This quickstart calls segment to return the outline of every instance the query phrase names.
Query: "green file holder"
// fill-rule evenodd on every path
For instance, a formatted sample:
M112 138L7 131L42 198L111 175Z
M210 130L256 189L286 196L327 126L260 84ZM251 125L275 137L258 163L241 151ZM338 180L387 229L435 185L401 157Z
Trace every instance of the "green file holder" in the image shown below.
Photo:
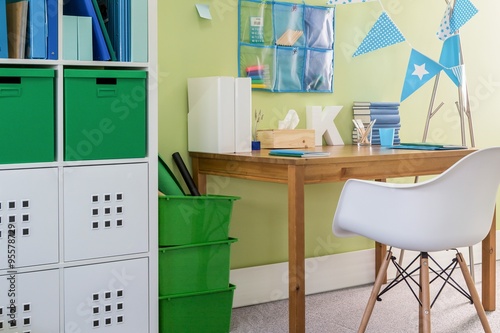
M64 74L65 104L64 117L64 134L65 138L64 157L65 161L134 158L144 158L146 154L146 137L147 133L146 124L146 91L146 72L137 70L97 70L65 69Z
M55 161L55 113L54 90L54 70L48 69L6 68L0 68L0 163L25 163L46 162Z

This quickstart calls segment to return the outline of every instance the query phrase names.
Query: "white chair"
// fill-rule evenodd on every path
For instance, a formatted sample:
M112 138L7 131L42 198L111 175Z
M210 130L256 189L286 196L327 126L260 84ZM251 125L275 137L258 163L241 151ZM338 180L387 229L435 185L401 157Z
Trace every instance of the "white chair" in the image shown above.
M341 237L360 235L387 245L389 249L377 276L358 332L364 332L366 328L386 274L390 260L398 266L391 252L391 247L420 252L420 279L417 283L419 287L420 316L419 321L420 332L430 332L430 313L431 308L429 286L429 252L448 250L471 246L483 240L490 230L495 207L497 190L500 182L500 147L493 147L476 151L463 158L443 173L428 181L411 184L395 184L351 179L346 182L341 194L333 221L333 233ZM457 250L456 262L460 267L470 293L469 298L475 307L485 332L491 332L484 310L462 254ZM398 267L399 274L412 280L408 272Z

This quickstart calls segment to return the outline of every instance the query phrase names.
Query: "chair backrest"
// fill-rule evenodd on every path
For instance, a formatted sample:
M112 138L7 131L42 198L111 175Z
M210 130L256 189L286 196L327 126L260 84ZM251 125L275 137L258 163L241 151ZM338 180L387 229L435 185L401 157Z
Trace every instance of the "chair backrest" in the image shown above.
M500 183L500 147L493 147L479 150L463 158L443 173L425 182L413 184L396 184L355 180L346 182L339 201L333 224L333 232L340 236L347 236L353 233L367 237L385 244L404 249L427 252L474 245L482 240L490 229L496 201L497 190Z

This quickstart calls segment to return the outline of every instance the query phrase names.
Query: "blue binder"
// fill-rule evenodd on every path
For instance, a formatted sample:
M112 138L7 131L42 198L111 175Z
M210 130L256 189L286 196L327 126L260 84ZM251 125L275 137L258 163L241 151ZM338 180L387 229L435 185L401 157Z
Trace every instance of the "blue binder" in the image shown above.
M8 48L7 27L6 3L6 0L0 0L0 58L8 58Z
M102 21L100 12L95 10L92 0L69 0L64 4L63 11L64 15L83 16L87 16L92 17L93 43L93 56L94 60L102 61L106 61L111 60L111 56L107 46L104 34L106 31L103 32L100 25L100 17Z
M109 36L109 32L106 27L105 22L105 21L109 20L109 17L107 17L108 13L107 13L107 5L105 1L101 0L92 0L93 2L94 8L96 12L98 12L97 16L99 20L99 24L103 32L103 35L112 61L116 61L117 60L115 52ZM103 4L104 8L103 9L106 13L103 14L102 10L101 12L100 4Z
M46 4L45 0L30 0L28 7L28 24L26 57L30 59L47 59L47 21Z
M130 0L108 0L109 21L107 24L111 41L115 50L118 61L124 61L122 62L130 61Z
M47 0L47 33L48 37L47 42L47 59L58 60L58 0Z

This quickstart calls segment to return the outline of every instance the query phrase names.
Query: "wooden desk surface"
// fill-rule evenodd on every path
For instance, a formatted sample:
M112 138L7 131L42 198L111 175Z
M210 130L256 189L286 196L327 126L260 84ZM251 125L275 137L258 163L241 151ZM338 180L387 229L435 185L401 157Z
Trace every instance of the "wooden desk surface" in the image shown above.
M441 173L458 160L474 151L474 149L431 151L394 149L382 148L378 146L360 147L353 145L333 146L317 147L309 150L330 152L330 156L305 158L269 156L269 149L264 149L247 153L220 154L191 152L190 155L193 159L193 168L195 173L225 176L279 183L288 183L288 165L305 166L305 184L344 181L350 178L369 179L380 179L412 176L433 175Z

